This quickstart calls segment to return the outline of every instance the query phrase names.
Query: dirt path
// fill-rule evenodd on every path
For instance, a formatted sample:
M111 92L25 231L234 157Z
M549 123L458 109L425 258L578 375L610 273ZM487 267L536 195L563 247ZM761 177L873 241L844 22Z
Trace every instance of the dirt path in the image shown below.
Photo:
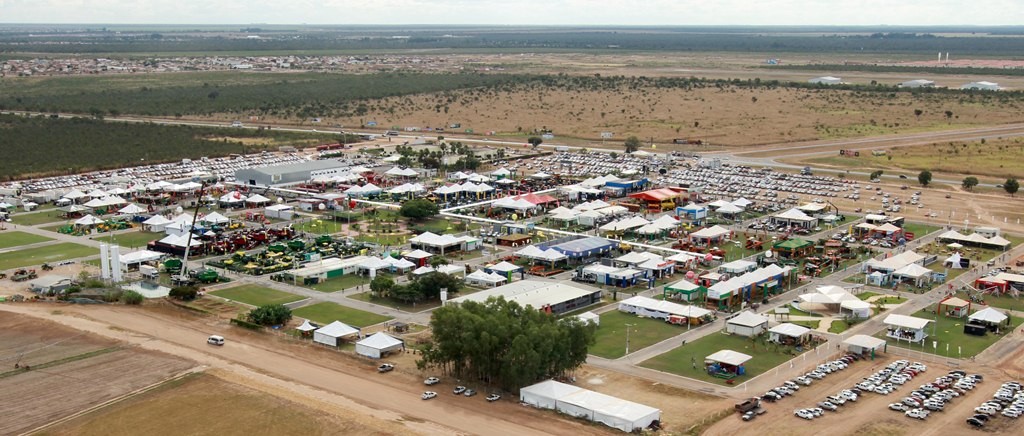
M357 365L351 360L304 346L280 341L265 335L252 334L206 319L195 319L151 310L101 306L63 306L56 312L53 306L42 304L20 304L16 305L0 305L0 310L21 313L48 319L85 331L138 344L143 347L187 358L218 369L288 392L329 402L351 412L352 418L367 420L374 427L389 427L396 422L405 430L390 431L429 434L477 433L518 435L542 432L552 434L602 433L603 430L560 419L551 419L509 401L490 404L479 398L467 399L444 395L432 401L422 401L419 396L423 389L415 377L396 374L379 375L370 364ZM210 347L205 342L205 336L217 332L229 338L224 347ZM131 331L131 336L113 329Z

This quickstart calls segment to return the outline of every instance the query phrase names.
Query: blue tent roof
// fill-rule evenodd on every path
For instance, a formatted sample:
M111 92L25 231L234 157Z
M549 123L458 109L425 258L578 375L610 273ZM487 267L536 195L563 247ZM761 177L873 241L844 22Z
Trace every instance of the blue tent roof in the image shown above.
M588 237L590 238L579 239L566 242L549 247L570 257L581 257L587 255L591 252L596 251L604 251L614 247L615 243L605 239L597 237Z

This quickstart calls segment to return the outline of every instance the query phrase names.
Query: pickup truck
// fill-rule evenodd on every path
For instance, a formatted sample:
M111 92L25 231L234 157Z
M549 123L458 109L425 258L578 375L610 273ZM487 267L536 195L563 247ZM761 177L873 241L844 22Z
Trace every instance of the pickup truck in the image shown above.
M735 410L742 414L757 408L760 407L760 398L750 398L735 404Z

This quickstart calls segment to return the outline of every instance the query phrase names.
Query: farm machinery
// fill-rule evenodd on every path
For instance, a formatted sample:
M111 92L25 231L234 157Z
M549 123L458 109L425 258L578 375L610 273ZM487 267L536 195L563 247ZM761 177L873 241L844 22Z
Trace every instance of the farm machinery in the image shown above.
M34 269L17 269L11 276L11 280L16 282L20 282L30 280L39 277Z

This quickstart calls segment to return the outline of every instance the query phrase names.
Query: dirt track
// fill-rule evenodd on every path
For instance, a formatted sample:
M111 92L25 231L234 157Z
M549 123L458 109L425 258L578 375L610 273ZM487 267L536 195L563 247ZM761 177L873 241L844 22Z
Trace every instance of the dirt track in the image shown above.
M488 404L480 396L470 399L455 397L439 389L439 398L423 402L418 395L423 391L421 382L412 374L377 374L371 364L360 365L331 353L321 352L304 345L294 345L261 335L254 335L203 319L190 319L153 311L101 306L64 306L60 314L54 314L53 306L41 304L0 305L0 311L18 312L53 320L72 327L117 339L124 339L125 335L110 329L115 326L134 332L127 340L143 347L183 357L238 375L241 380L252 379L296 395L308 396L332 403L361 416L377 421L375 427L390 427L390 431L432 434L475 433L520 435L540 433L555 434L603 434L611 431L558 418L521 407L511 401ZM205 339L209 333L222 333L229 339L224 347L207 346Z

